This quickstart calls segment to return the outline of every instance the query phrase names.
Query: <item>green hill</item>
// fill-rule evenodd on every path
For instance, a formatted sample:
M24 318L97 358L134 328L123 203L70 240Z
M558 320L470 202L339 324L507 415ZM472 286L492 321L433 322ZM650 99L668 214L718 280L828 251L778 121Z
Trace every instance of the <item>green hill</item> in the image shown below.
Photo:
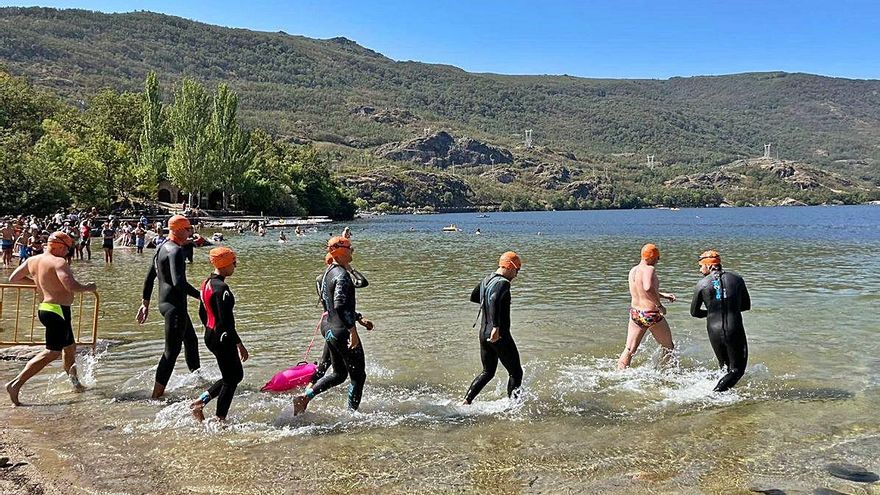
M444 130L457 137L469 137L513 150L518 168L547 163L574 168L594 177L602 174L621 188L638 195L651 184L712 169L735 160L760 155L764 143L773 143L775 156L842 174L859 189L874 190L880 179L880 80L854 80L778 72L648 80L587 79L564 76L513 76L468 73L454 67L392 60L344 38L318 40L284 34L225 28L149 12L118 14L36 8L1 8L0 13L0 60L12 73L26 75L34 85L54 91L70 102L80 103L102 88L139 91L148 72L154 70L165 85L191 75L212 85L226 81L240 96L242 122L294 140L328 142L343 162L371 154L348 168L352 174L374 167L373 149L423 135L425 129ZM471 185L484 202L499 199L495 186L477 177ZM532 128L536 150L522 150L523 130ZM646 154L655 154L658 166L649 173L642 164Z

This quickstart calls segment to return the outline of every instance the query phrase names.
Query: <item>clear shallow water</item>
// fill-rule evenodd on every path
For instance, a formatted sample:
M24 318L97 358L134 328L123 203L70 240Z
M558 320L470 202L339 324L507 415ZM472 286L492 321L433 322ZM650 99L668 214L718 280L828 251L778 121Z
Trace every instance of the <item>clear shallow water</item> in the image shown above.
M826 476L824 463L847 460L880 471L878 323L873 315L880 300L880 265L874 257L880 244L880 207L835 207L515 213L380 217L354 222L355 265L368 276L371 286L358 292L359 310L378 324L375 332L363 332L369 377L360 413L346 412L344 385L317 398L306 415L294 419L289 407L291 396L259 393L259 387L275 372L301 359L318 316L312 282L320 269L329 228L281 245L273 237L229 236L227 244L239 251L239 269L229 281L236 295L238 325L252 356L230 414L233 427L197 426L189 417L188 402L220 375L212 356L202 346L202 376L188 374L181 356L166 401L146 401L162 346L162 322L155 307L147 326L133 323L149 256L120 251L112 268L98 260L74 265L81 279L98 281L102 298L101 337L126 341L81 364L94 388L80 397L69 392L56 367L32 380L21 394L32 407L0 411L4 422L32 440L50 459L95 490L127 493L474 492L534 493L633 492L731 493L757 486L809 491L821 485L852 492L855 486ZM712 394L718 374L703 322L687 315L698 253L710 247L721 251L726 267L745 276L755 308L745 316L751 356L747 375L732 394ZM479 366L470 290L493 266L499 254L510 248L522 254L526 266L513 286L513 330L525 366L525 394L513 404L505 398L503 369L470 408L457 405ZM664 371L654 368L655 343L648 337L631 370L619 373L614 367L625 337L628 269L638 261L638 249L648 240L661 246L660 284L680 297L668 313L680 364ZM200 250L188 272L193 283L209 273L206 251ZM2 375L12 377L22 364L1 362ZM455 222L464 232L442 234L440 227Z

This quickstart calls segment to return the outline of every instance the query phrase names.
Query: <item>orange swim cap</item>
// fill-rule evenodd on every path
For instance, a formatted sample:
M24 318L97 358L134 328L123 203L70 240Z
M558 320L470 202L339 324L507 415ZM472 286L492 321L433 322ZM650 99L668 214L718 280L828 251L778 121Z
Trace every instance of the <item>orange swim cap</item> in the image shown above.
M660 255L659 248L658 250L657 246L651 243L648 243L642 247L641 252L641 258L647 261L655 261L659 259Z
M216 268L221 269L231 265L236 262L237 258L235 252L231 249L227 247L219 247L212 249L209 253L209 258L212 265Z
M721 265L721 259L720 255L717 251L713 250L707 250L700 254L699 260L699 264L705 266Z
M60 244L64 245L68 249L73 246L73 239L69 235L65 233L60 231L56 231L49 236L48 240L48 244Z
M183 230L191 227L191 223L189 219L182 215L173 215L168 221L168 227L170 231L174 231Z
M499 259L499 266L500 268L520 270L522 266L522 262L520 258L516 253L512 251L504 252Z
M327 252L332 258L336 258L341 255L352 251L351 243L349 239L341 236L336 236L328 240L327 247Z

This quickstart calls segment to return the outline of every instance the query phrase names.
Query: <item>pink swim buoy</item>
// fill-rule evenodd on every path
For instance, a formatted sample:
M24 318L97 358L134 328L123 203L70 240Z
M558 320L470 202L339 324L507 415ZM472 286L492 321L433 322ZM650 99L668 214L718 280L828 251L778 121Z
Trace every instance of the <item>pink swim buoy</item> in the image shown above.
M296 365L280 372L274 375L261 389L261 391L280 392L286 391L295 388L304 386L308 384L317 367L314 363L301 362Z

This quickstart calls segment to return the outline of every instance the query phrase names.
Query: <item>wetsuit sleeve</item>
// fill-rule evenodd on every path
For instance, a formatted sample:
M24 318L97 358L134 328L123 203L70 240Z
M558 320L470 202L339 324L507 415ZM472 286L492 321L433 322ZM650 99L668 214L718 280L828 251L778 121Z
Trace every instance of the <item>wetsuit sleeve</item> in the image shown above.
M184 258L182 249L176 249L172 256L169 257L169 264L172 286L176 288L181 288L187 294L195 298L199 298L200 294L198 290L189 283L186 278Z
M510 301L510 287L509 283L501 282L496 282L489 294L488 293L485 309L488 323L490 327L502 327L503 312L505 308L505 301ZM506 308L509 309L509 304Z
M142 298L144 300L150 300L151 298L155 280L157 278L156 265L156 258L158 255L158 247L157 252L154 256L147 274L143 285Z
M353 283L356 288L363 288L367 287L369 283L365 276L357 270L353 269L350 273L353 280Z
M474 288L472 292L470 297L470 301L474 303L480 303L480 294L482 283L480 283Z
M357 318L354 309L354 286L349 275L345 273L337 278L334 291L334 307L346 328L350 328L354 326Z
M691 316L698 318L705 318L708 314L707 310L702 309L703 302L702 297L702 290L703 286L702 282L697 284L694 293L690 308L690 312Z
M748 291L747 287L744 281L740 278L740 283L742 286L742 292L740 295L740 311L747 311L751 309L751 304L750 295Z

